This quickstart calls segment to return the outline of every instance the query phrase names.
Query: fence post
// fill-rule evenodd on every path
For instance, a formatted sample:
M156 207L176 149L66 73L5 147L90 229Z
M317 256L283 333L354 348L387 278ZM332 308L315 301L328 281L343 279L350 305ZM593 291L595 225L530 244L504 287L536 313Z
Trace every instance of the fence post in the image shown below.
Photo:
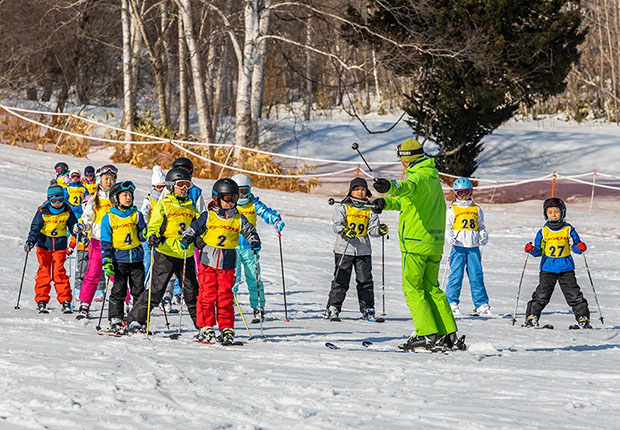
M552 184L551 197L555 197L556 181L557 175L555 170L553 173L552 180Z
M171 143L171 140L169 140L166 144L166 145L162 161L160 167L163 169Z
M592 190L591 195L591 199L590 203L589 212L592 212L594 195L595 191L596 177L596 171L594 171L593 174Z

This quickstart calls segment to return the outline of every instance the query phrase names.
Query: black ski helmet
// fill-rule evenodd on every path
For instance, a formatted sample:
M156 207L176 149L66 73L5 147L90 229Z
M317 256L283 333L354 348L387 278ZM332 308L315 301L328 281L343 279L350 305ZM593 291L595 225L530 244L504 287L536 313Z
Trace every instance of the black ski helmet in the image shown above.
M239 188L236 182L230 178L224 178L216 181L213 186L212 191L212 197L218 206L220 205L220 197L223 195L239 195Z
M191 176L193 174L194 168L193 162L188 158L184 157L180 157L173 161L172 168L176 168L179 167L188 170Z
M86 166L84 170L84 175L95 175L95 169L94 167L89 165L90 166Z
M543 204L543 215L546 221L549 222L547 215L546 210L551 207L559 208L561 211L561 219L558 221L563 222L566 215L566 206L563 200L553 197L545 200Z
M132 196L132 203L133 205L134 193L136 188L134 182L127 180L129 181L117 182L111 187L108 195L110 202L116 206L119 206L120 204L118 197L121 192L125 191L129 191Z
M63 175L65 175L69 170L69 169L68 165L64 162L58 162L54 167L55 171L58 176Z
M188 171L183 168L179 167L174 167L168 171L166 175L165 181L168 191L173 192L174 190L174 185L176 181L183 180L191 181L191 175Z

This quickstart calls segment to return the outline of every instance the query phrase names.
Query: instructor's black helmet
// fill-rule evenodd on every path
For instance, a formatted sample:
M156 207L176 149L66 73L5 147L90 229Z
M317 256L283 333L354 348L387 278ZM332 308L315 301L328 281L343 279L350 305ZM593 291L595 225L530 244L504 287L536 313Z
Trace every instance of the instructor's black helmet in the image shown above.
M190 175L193 175L194 167L193 162L188 158L184 157L180 157L173 161L172 168L178 168L176 167L182 168L188 171L189 171Z
M214 183L212 190L212 197L216 204L220 207L220 202L223 196L231 196L231 200L224 199L224 200L237 202L239 195L239 188L236 182L230 178L223 178L225 179L220 179Z
M174 190L174 186L177 181L191 181L192 178L189 172L183 168L179 167L174 167L170 169L166 175L165 181L168 191L173 192Z
M563 222L566 215L566 206L563 200L553 197L545 200L543 204L543 215L546 221L549 222L547 215L547 209L551 207L559 208L561 211L561 219L558 221Z

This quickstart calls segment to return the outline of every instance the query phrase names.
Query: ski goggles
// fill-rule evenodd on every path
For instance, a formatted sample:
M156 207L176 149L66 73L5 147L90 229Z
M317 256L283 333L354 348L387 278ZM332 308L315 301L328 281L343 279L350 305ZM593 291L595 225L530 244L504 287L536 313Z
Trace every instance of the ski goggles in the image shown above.
M84 177L91 179L95 177L95 174L93 173L86 173L85 172Z
M424 149L420 148L412 150L401 150L401 144L399 144L396 149L397 155L400 158L404 156L408 156L419 155L424 154Z
M111 174L116 176L118 173L118 169L113 165L104 165L98 169L98 174L101 175L107 174Z
M129 191L134 192L136 188L134 183L132 181L128 180L121 183L120 182L120 187L121 191Z
M193 185L191 181L187 180L178 180L174 182L174 186L179 188L187 190L191 188Z
M229 203L235 203L238 201L239 197L239 195L237 194L223 194L218 197L223 201Z
M56 169L55 170L56 174L59 175L63 174L66 170L62 168L58 168Z
M469 188L465 189L463 189L455 190L454 192L457 198L464 200L464 199L468 199L472 196L473 192L473 189Z
M165 188L165 184L157 184L159 185L154 185L152 188L158 192L164 191L162 190Z
M82 177L81 176L79 173L73 173L75 174L71 174L70 177L71 179L78 180Z
M64 195L53 195L48 197L48 200L53 204L63 203L64 201Z
M240 186L239 191L240 196L244 196L244 197L250 194L250 188L246 187L241 187Z

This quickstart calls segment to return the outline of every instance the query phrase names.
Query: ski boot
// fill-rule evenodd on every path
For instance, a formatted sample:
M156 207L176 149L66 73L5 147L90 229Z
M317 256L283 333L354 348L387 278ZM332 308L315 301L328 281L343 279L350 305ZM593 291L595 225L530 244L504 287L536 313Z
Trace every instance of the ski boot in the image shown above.
M474 313L480 316L492 316L494 315L491 309L489 304L483 304L474 310Z
M435 344L433 351L438 352L443 352L459 350L464 351L468 348L465 343L465 335L463 335L459 338L456 332L453 332L440 337Z
M104 290L97 290L95 295L94 297L94 301L99 303L104 301Z
M258 308L254 308L253 311L253 320L250 322L254 324L264 321L264 310L263 306Z
M339 316L339 311L337 307L332 305L327 308L326 312L327 318L331 321L336 322L340 322L341 320Z
M462 314L460 310L459 305L458 303L450 303L450 305L452 312L455 317L460 316L462 316Z
M578 318L577 323L578 321L578 326L582 329L591 329L593 328L588 317L584 316L582 316Z
M435 334L428 335L422 336L418 336L414 334L409 337L407 341L403 343L398 345L399 349L407 351L414 351L417 349L425 349L431 351L435 348L435 346L437 339L437 335Z
M221 344L224 346L228 346L233 345L235 341L234 338L234 330L230 328L227 328L223 330L222 329L220 339L221 337Z
M373 308L366 308L362 310L362 319L365 319L366 321L373 322L376 320L375 309Z
M523 327L528 328L538 327L539 326L538 317L534 315L528 315L526 318L525 325L524 323Z
M164 297L162 303L162 307L165 312L169 314L171 312L172 308L172 302L170 297Z
M195 340L200 343L203 343L214 344L217 340L216 334L213 328L214 327L202 327L199 332L195 337Z
M112 318L110 321L110 331L116 334L126 334L127 332L127 326L125 322L122 319L118 318Z
M128 333L146 333L146 326L141 324L137 321L133 321L128 325L127 330Z
M75 318L79 320L84 319L89 317L89 310L90 304L85 302L81 302L79 309L78 314Z
M47 309L47 302L43 301L39 301L37 304L37 311L41 314L46 314L50 312Z
M72 314L73 312L70 301L65 301L61 304L62 308L62 313L65 314Z

